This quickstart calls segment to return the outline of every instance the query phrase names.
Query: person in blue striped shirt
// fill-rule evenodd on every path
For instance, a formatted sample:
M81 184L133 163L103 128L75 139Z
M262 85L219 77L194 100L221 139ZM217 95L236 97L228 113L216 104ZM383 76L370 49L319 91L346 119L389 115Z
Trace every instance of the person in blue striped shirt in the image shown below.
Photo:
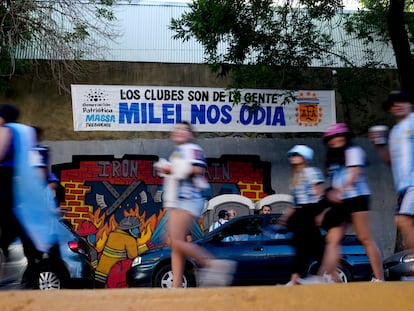
M305 145L296 145L287 152L287 154L291 167L291 175L289 187L292 195L294 199L295 207L288 208L282 216L278 219L279 224L286 225L293 233L292 240L292 244L295 249L295 256L291 266L291 280L285 285L291 285L302 284L305 280L303 278L307 277L310 262L316 260L319 265L323 257L324 247L324 240L317 223L317 216L322 213L324 206L321 202L324 192L324 178L319 168L310 166L314 152L311 148Z

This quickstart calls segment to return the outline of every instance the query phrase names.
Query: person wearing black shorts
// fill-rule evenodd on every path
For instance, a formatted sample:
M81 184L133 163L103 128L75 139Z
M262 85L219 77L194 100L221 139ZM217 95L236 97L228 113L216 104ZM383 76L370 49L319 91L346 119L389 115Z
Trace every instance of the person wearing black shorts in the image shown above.
M330 125L324 134L323 141L327 148L326 166L330 187L326 192L326 199L330 206L323 216L322 227L327 231L326 240L326 246L323 258L322 264L319 270L319 275L330 275L336 281L340 281L336 273L341 254L341 242L349 224L353 224L357 237L364 246L372 268L374 276L372 281L380 281L384 280L381 253L372 235L369 212L370 191L366 179L365 165L366 167L365 153L360 147L352 144L352 134L347 125L343 123L338 123Z

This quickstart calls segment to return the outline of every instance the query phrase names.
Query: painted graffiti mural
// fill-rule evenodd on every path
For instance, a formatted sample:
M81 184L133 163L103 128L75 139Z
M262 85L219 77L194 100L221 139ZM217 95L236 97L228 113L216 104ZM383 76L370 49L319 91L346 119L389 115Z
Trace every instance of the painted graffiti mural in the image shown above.
M162 206L162 180L155 172L153 165L158 160L157 156L126 155L120 159L109 156L73 156L72 162L52 166L52 171L60 177L60 181L65 193L64 201L59 204L64 220L69 223L78 234L83 237L90 247L92 264L95 270L96 287L118 288L126 287L125 274L133 258L144 251L165 243L163 236L166 212ZM259 156L225 155L219 158L207 158L208 169L205 173L211 187L204 192L206 199L222 194L240 194L256 201L272 193L270 178L270 163L261 161ZM202 235L202 224L201 220L193 226L191 234L195 239Z

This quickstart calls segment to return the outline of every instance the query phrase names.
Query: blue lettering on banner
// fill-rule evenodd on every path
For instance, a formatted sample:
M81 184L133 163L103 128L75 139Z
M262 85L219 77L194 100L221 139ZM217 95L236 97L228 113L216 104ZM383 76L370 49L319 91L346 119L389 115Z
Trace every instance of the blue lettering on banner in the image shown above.
M258 107L254 109L248 106L243 106L240 111L240 123L244 125L250 125L248 124L259 125L264 124L268 126L286 126L286 121L285 119L283 107Z
M228 124L232 121L231 110L232 112L232 107L229 105L224 105L221 107L222 119L221 117L221 122L224 124Z
M146 103L141 103L141 108L142 122L140 123L145 124L147 123L147 108Z
M115 122L115 115L96 114L95 114L90 114L86 115L86 122Z
M119 103L119 124L121 124L128 123L128 124L132 123L132 118L134 121L134 123L139 123L139 112L138 103L132 103L128 109L128 103L124 102L120 102L122 103Z
M206 124L206 121L211 124L215 124L219 122L219 121L223 124L227 124L231 122L232 118L231 113L232 107L229 105L218 106L212 104L207 106L203 104L199 105L191 104L191 124Z
M216 105L212 105L207 108L207 118L209 123L212 124L216 124L218 121L220 117L220 112L219 107L215 106Z
M197 124L197 119L200 125L201 124L205 124L206 116L205 112L206 108L206 106L205 105L201 105L199 108L197 105L191 105L191 124Z
M182 115L181 111L182 105L180 104L175 104L167 103L163 105L162 109L163 123L166 124L171 124L178 123L182 122Z
M150 103L148 104L149 110L149 121L150 125L151 123L155 124L159 124L161 123L161 119L160 117L156 117L155 114L154 103Z
M119 102L119 124L132 124L130 123L139 124L137 123L146 124L169 124L180 123L182 120L182 104L174 104L168 103L162 104L161 109L160 115L157 115L158 109L154 103L131 103L129 107L127 102Z

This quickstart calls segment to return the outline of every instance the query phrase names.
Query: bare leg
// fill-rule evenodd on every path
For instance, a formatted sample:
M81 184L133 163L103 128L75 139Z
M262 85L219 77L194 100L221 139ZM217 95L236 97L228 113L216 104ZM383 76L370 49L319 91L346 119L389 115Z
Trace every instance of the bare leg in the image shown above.
M170 209L168 216L168 224L169 236L172 250L171 259L173 275L173 287L181 288L183 280L182 279L186 257L194 258L201 266L207 266L209 259L213 258L210 254L201 247L186 241L186 237L191 227L194 218L192 215L185 211L177 209Z
M346 230L347 226L345 223L340 226L331 228L328 232L326 236L326 245L321 266L318 272L319 275L323 275L325 273L329 274L336 278L336 269L338 266L341 254L341 242Z
M298 284L298 280L300 276L298 273L293 273L291 276L290 282L293 286L294 285Z
M414 217L403 215L396 215L395 218L395 222L397 227L401 232L403 238L404 246L405 249L410 249L414 248Z
M371 265L375 278L382 280L384 280L384 276L381 255L381 253L375 241L372 236L370 221L369 216L369 212L365 211L356 212L351 215L356 234L358 238L363 245L365 249Z

